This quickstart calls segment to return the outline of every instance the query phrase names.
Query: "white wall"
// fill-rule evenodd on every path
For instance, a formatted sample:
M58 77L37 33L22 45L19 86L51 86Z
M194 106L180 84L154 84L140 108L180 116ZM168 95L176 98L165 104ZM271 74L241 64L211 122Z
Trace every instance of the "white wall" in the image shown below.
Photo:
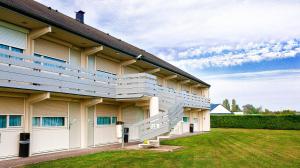
M111 143L115 143L119 141L118 140L116 136L116 125L110 125L106 126L105 125L101 126L96 126L94 132L95 133L94 137L94 141L95 145L99 145Z
M33 130L31 136L31 143L30 145L32 154L47 152L51 152L52 151L69 149L69 130L66 128L33 128Z
M23 130L22 128L18 128L14 129L6 129L0 130L0 158L2 158L18 156L19 148L19 141L20 133L24 131Z

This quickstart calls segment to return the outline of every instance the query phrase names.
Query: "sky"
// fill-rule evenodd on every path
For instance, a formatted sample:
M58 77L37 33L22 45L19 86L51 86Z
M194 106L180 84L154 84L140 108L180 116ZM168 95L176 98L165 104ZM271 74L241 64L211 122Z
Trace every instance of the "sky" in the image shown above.
M235 98L239 105L251 104L272 110L292 109L300 111L300 0L187 0L183 1L175 0L154 0L148 1L130 0L36 0L71 17L75 17L75 11L81 10L85 11L85 23L90 25L156 55L169 62L211 84L210 95L212 103L221 103L226 98L231 99Z

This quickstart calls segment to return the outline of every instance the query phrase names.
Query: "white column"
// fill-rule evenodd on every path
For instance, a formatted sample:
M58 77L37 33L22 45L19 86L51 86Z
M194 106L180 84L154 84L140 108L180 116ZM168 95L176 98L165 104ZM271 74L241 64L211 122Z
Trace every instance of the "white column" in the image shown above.
M81 104L81 110L80 108L81 114L81 127L80 131L81 139L81 148L86 148L87 146L87 126L86 109L87 109L85 105Z
M159 114L159 98L157 97L151 97L150 100L150 105L149 109L150 113L150 117L154 116L155 115Z
M209 110L205 110L203 113L203 131L210 131L210 111Z

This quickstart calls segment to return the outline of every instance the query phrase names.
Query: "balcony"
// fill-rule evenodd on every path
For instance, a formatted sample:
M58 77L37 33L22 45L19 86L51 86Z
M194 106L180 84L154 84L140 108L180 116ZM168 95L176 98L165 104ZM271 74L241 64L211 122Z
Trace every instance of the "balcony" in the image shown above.
M123 75L118 76L103 72L85 70L68 64L44 58L34 56L30 56L19 53L6 50L0 49L0 86L3 87L24 89L64 93L81 95L123 99L137 98L145 96L157 96L165 102L170 103L176 103L175 100L183 100L184 106L194 108L209 108L209 99L204 97L164 87L158 85L156 77L152 75L144 73Z
M116 93L116 83L117 79L115 75L94 71L90 71L75 67L68 64L44 58L34 56L30 56L6 50L0 49L0 86L5 87L25 89L45 91L65 93L82 95L104 97L115 97Z

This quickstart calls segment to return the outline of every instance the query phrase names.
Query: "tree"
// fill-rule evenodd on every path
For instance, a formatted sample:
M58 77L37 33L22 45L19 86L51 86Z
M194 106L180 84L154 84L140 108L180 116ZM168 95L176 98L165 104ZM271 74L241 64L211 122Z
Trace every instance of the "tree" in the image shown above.
M223 106L228 110L231 111L230 108L230 104L228 100L229 99L225 99L223 102Z
M261 107L257 108L256 108L252 105L250 104L245 105L243 106L243 110L245 114L259 114L262 110L262 108Z
M231 110L232 112L236 112L241 111L239 107L236 103L236 100L234 99L232 99Z

